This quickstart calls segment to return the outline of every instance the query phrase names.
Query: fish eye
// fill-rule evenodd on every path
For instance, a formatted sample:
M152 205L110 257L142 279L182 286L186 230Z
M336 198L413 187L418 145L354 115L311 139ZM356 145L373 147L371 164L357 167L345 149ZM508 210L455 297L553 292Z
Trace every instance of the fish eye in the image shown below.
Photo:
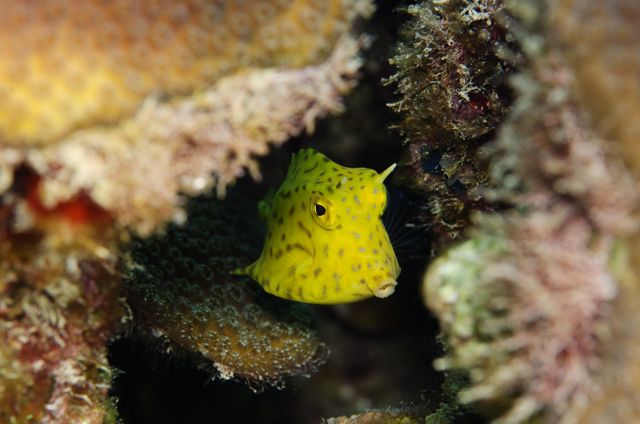
M309 212L314 222L323 228L328 229L333 229L337 224L337 217L332 202L321 194L317 193L312 195L309 205Z

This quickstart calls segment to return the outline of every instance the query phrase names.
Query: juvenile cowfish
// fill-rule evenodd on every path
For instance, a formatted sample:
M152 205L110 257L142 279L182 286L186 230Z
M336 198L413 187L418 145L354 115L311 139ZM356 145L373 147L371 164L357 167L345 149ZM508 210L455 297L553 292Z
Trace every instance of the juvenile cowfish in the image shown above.
M267 225L267 232L262 253L256 261L247 267L236 271L237 274L246 274L259 283L265 291L280 297L301 302L323 304L338 304L358 301L374 296L385 298L394 292L400 268L381 218L386 206L387 195L383 180L395 169L395 163L381 173L367 168L350 168L339 165L313 149L302 149L293 156L284 182L271 198L260 203L259 210Z

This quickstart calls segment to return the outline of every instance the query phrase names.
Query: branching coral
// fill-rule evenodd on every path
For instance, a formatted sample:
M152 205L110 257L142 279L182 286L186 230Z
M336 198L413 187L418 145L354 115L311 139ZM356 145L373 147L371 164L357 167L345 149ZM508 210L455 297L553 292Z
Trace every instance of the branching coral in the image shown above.
M306 375L325 360L329 350L308 327L309 320L301 306L270 298L249 280L231 275L232 270L252 259L258 252L260 234L255 204L234 193L224 202L209 198L196 198L189 203L189 221L184 227L170 226L166 234L135 242L131 249L125 288L138 322L153 334L169 342L169 347L179 347L201 355L200 361L210 368L212 363L221 378L241 377L259 388L258 382L277 384L287 375Z
M398 172L400 183L422 199L425 206L418 224L427 228L436 239L435 251L460 236L467 223L470 210L486 208L477 189L487 181L485 171L476 155L478 149L500 122L510 101L510 93L505 83L506 77L511 71L511 64L502 56L511 46L506 28L505 19L501 19L503 1L467 1L458 0L443 2L421 2L408 8L413 20L405 27L402 42L391 61L399 70L388 81L396 84L400 99L390 106L402 115L399 127L407 139L407 152Z
M572 90L573 76L562 57L552 44L531 43L526 50L531 60L527 69L514 78L518 96L514 109L493 146L492 173L499 185L494 198L515 203L517 210L479 219L470 240L452 249L431 266L425 278L425 297L429 306L438 316L452 351L448 357L437 362L441 368L464 368L470 371L472 387L461 394L463 401L511 402L498 421L506 423L523 422L538 413L551 422L574 422L577 412L598 398L604 387L601 376L608 366L604 361L613 327L612 308L619 286L610 264L616 240L633 233L637 226L632 214L639 202L633 178L590 125L589 115L580 109ZM517 4L511 9L517 14L523 9L527 5Z

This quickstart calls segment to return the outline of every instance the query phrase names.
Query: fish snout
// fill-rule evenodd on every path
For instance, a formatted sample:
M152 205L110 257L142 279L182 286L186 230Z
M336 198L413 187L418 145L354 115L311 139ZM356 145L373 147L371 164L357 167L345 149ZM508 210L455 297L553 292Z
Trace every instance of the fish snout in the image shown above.
M378 286L373 288L373 292L376 297L381 298L385 298L393 294L395 290L395 286L397 285L397 281L393 279L389 279L381 282Z

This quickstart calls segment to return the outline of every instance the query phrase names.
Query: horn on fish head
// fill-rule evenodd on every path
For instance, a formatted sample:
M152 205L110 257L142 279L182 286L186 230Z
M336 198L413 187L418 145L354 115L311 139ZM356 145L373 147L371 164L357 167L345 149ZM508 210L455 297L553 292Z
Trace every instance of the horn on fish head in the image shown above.
M383 183L385 179L389 176L396 167L398 163L394 163L377 175L377 180L379 183Z

